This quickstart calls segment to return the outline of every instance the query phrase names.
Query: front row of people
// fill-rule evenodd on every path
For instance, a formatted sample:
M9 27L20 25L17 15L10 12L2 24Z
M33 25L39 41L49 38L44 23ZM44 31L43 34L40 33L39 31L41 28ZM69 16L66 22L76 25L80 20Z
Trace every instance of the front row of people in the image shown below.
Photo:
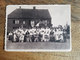
M35 31L35 33L31 33L33 34L30 33L34 31L28 32L30 31L26 31L25 34L23 30L22 31L18 30L17 30L13 32L10 32L8 36L8 40L12 41L13 42L45 42L49 41L52 42L59 41L63 41L64 40L63 33L58 34L60 33L57 31L54 32L53 30L45 32L46 31L39 32ZM43 32L43 33L42 34L42 32Z

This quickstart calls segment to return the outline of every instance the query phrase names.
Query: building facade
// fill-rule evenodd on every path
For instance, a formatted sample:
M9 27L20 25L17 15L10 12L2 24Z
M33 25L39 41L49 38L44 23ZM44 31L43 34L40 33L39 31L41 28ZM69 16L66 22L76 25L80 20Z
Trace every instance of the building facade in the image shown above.
M22 27L27 29L35 27L40 27L38 28L45 27L43 28L47 27L50 27L52 25L51 22L51 17L49 12L48 9L36 9L34 6L33 9L24 9L20 7L20 8L17 9L10 13L8 16L7 30L9 32L14 30L15 29Z

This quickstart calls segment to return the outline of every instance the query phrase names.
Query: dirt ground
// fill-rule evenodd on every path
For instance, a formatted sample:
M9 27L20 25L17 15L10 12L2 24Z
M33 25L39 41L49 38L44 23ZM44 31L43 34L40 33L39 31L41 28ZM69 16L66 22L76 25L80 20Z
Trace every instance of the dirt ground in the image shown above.
M9 50L17 50L24 49L22 50L34 49L34 50L37 49L41 49L45 50L43 49L48 50L46 49L51 50L67 50L65 49L69 50L70 48L70 40L68 38L66 42L12 42L8 40L7 39L6 49Z

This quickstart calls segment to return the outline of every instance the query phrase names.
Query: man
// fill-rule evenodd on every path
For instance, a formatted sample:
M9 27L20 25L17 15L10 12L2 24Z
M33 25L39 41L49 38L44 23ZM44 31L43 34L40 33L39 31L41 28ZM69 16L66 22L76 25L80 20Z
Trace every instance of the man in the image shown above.
M8 40L13 42L13 33L11 31L8 35L9 39L8 37Z
M32 29L29 30L30 36L29 35L30 39L30 42L33 42L34 40L34 30Z
M60 42L63 42L64 41L63 36L63 31L59 30L59 38Z
M53 42L55 41L54 32L51 28L50 37L50 41Z
M14 36L13 39L15 43L17 40L16 41L17 37L15 32L13 35Z
M42 35L41 41L44 41L44 37L45 29L43 28L42 27L40 31L41 37Z
M61 41L59 39L59 32L57 28L56 29L54 34L55 38L55 41L57 42Z
M34 41L37 42L39 41L39 29L36 28L36 31L34 37L35 37Z
M47 26L44 33L44 41L49 41L50 39L50 30Z

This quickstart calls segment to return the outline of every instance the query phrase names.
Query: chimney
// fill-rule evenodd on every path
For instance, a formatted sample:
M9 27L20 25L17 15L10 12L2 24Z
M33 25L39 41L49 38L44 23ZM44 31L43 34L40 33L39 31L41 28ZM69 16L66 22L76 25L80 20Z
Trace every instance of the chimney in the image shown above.
M34 5L33 9L35 10L36 8Z

